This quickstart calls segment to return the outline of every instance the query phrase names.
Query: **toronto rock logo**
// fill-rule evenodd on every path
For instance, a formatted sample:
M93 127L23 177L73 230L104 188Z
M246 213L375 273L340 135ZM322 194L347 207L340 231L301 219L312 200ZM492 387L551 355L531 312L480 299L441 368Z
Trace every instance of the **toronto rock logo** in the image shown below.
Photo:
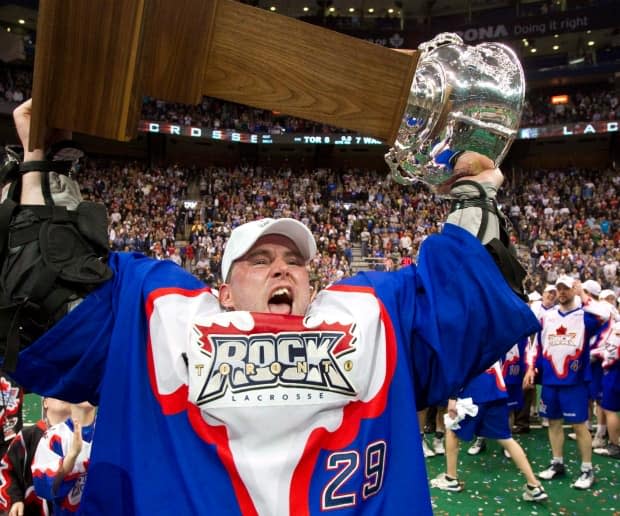
M226 331L218 332L219 326L203 326L196 324L194 328L201 353L206 359L204 364L195 364L196 375L204 378L204 384L196 401L199 406L223 397L230 390L231 394L253 390L273 388L278 386L320 390L353 396L357 393L345 375L352 367L352 361L339 359L355 350L350 326L337 325L323 325L320 329L274 333L254 333L249 335L231 334Z

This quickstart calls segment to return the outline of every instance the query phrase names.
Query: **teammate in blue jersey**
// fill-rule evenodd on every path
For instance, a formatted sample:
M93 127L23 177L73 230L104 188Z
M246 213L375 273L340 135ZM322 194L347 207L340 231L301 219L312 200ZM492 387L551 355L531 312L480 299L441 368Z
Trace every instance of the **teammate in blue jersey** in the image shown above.
M602 446L594 446L594 454L620 459L620 419L619 415L620 409L620 319L615 308L615 294L611 291L604 291L605 296L601 295L613 308L614 321L601 344L594 352L597 358L601 360L603 369L601 408L605 413L609 438L607 444Z
M592 439L592 449L601 447L605 445L605 439L607 432L605 413L601 407L603 370L601 361L596 358L597 355L596 350L601 346L610 330L612 321L611 318L599 328L595 335L592 336L589 343L590 357L590 377L588 382L589 402L589 419L590 421L592 413L596 418L597 423L595 432ZM582 287L586 294L596 301L599 301L599 296L602 290L600 285L597 281L589 279L583 282ZM572 434L569 434L569 438L573 438Z
M454 164L459 181L452 185L452 194L459 198L441 233L426 239L416 264L391 273L362 273L321 291L312 302L306 263L317 251L312 233L294 219L261 219L241 225L232 232L222 260L223 285L217 294L170 261L155 261L136 254L112 252L106 260L112 275L48 330L20 352L14 376L33 391L77 401L86 398L99 406L97 426L81 509L86 514L268 514L272 515L333 513L396 514L414 509L417 514L432 514L416 410L448 397L505 353L517 340L536 331L539 325L528 306L520 298L504 251L494 197L503 177L490 160L474 153L463 153ZM45 202L41 189L42 150L26 151L17 223ZM16 127L26 150L28 146L29 103L15 110ZM66 192L67 180L60 176L60 188L53 187L50 195ZM96 262L89 261L88 272L98 271Z
M523 338L508 351L501 361L501 371L505 387L505 394L500 397L507 398L506 402L509 414L509 428L513 427L514 414L522 408L524 401L522 383L525 370L525 350L529 343L529 338ZM478 436L472 445L467 451L469 455L476 455L486 449L486 438ZM510 457L508 450L505 450L506 457Z
M456 398L449 399L448 414L450 421L446 421L446 472L431 480L431 486L446 491L458 492L463 490L464 483L457 478L459 440L471 441L475 436L496 440L510 456L525 478L526 482L522 496L524 501L540 502L548 499L548 495L533 473L531 466L523 449L513 438L510 430L508 397L499 362L496 362L493 366L469 382ZM459 404L464 406L463 414L459 417Z
M592 439L586 424L588 417L588 382L590 378L590 364L589 341L611 316L611 310L602 304L592 300L584 291L579 281L564 275L557 278L558 305L541 316L542 328L537 337L537 345L528 349L527 360L528 369L524 378L524 386L533 385L536 370L540 370L542 387L540 415L549 419L548 433L552 454L552 461L548 468L538 474L542 480L551 480L566 474L563 458L564 432L561 421L569 422L575 431L582 462L580 475L572 485L578 489L590 489L595 481L592 465Z
M506 386L508 398L508 408L510 412L511 429L512 428L515 415L522 409L524 402L524 395L522 383L526 368L526 350L530 342L528 338L523 338L508 351L501 362L502 375L504 379Z

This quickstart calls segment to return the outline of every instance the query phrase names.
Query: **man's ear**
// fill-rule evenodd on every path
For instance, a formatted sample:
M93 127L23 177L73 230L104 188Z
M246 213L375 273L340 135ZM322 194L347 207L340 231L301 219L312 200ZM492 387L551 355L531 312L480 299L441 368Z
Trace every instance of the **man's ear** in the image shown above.
M228 284L221 284L218 290L220 305L227 310L234 309L234 304L232 296L232 290Z

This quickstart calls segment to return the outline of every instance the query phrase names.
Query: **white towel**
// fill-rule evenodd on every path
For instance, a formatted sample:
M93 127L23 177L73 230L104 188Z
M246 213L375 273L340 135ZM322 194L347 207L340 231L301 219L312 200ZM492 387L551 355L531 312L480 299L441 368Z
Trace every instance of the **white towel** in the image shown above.
M454 431L460 429L460 425L458 423L464 419L467 416L475 417L478 412L478 406L472 402L473 400L471 397L457 400L456 404L457 416L453 418L446 412L444 415L444 422L446 427Z

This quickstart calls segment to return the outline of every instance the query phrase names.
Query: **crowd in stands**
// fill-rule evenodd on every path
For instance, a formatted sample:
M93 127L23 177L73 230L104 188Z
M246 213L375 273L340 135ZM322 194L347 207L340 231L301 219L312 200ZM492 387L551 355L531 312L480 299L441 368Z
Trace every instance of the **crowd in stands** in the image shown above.
M262 134L278 134L296 132L316 134L329 133L344 133L346 130L314 122L204 96L200 104L188 105L160 100L148 97L144 97L141 116L143 120L174 123L179 125ZM599 86L569 92L567 104L553 104L550 98L558 91L531 91L527 96L522 116L521 126L526 127L550 125L582 121L617 120L619 92L612 86ZM16 105L30 96L32 77L31 72L0 67L0 99Z
M606 88L581 91L576 91L567 95L567 102L555 104L551 103L551 98L555 93L550 92L544 93L532 93L526 97L521 126L523 127L540 126L587 121L610 121L617 120L619 92L612 88Z
M546 283L554 283L559 275L566 274L582 280L594 279L606 288L614 289L618 294L620 254L620 219L618 206L620 189L620 177L616 171L565 169L533 171L523 174L513 187L504 189L505 209L512 222L517 240L522 244L528 258L532 289L542 289Z
M242 165L231 169L187 169L176 166L150 168L140 163L109 163L88 162L79 176L86 197L106 202L110 216L110 246L115 249L136 250L176 261L213 285L218 283L222 248L231 229L245 221L264 216L291 216L304 220L316 235L320 252L312 262L313 285L316 290L352 272L353 246L359 246L369 266L388 271L413 261L423 238L440 229L438 222L444 220L448 204L432 195L423 185L405 188L390 181L385 171L272 169ZM501 193L505 210L513 224L515 241L519 242L530 271L530 288L540 288L563 273L598 280L605 288L618 287L620 228L618 201L619 178L610 171L559 170L523 172L513 186L506 185ZM330 131L334 128L205 97L199 106L184 106L145 98L143 114L145 118L243 131ZM530 97L523 116L525 126L589 119L615 119L618 102L618 93L611 89L582 93L572 92L566 105L552 106L548 96ZM7 100L29 96L29 73L3 70L0 74L0 91ZM183 199L200 200L196 208L185 207ZM187 245L176 245L178 239L190 241Z
M174 166L158 168L135 162L120 163L87 161L80 171L78 178L84 199L105 203L109 217L109 239L111 248L118 250L134 250L147 253L162 259L173 255L177 228L183 231L183 222L180 218L179 201L187 196L187 176L191 171Z
M83 167L79 179L86 197L106 203L110 217L109 236L111 248L118 250L137 250L161 259L171 259L214 286L219 283L222 252L229 232L239 224L255 218L289 216L302 220L315 233L319 251L311 264L312 285L317 291L332 282L353 272L354 250L367 269L393 270L415 261L421 242L429 235L440 230L449 205L422 185L405 188L391 181L384 171L279 168L274 169L242 165L232 168L185 169L177 166L149 168L140 163L106 164L92 162ZM619 289L620 241L620 221L618 206L620 177L611 171L577 170L523 171L513 185L505 184L499 201L512 224L512 236L529 271L529 289L542 289L562 274L599 281L604 288ZM188 199L199 201L196 205L183 203Z
M17 105L31 96L32 78L32 72L20 69L12 69L0 66L0 100L9 103Z
M166 102L146 97L143 104L142 118L148 120L173 123L186 126L197 126L207 129L229 129L241 132L278 134L290 132L321 133L340 133L348 131L333 127L241 105L222 101L204 96L202 103L194 106ZM617 119L619 93L614 87L571 92L568 96L567 102L562 104L553 104L550 98L558 92L532 92L526 97L521 123L522 127L540 126L585 121L612 121Z

